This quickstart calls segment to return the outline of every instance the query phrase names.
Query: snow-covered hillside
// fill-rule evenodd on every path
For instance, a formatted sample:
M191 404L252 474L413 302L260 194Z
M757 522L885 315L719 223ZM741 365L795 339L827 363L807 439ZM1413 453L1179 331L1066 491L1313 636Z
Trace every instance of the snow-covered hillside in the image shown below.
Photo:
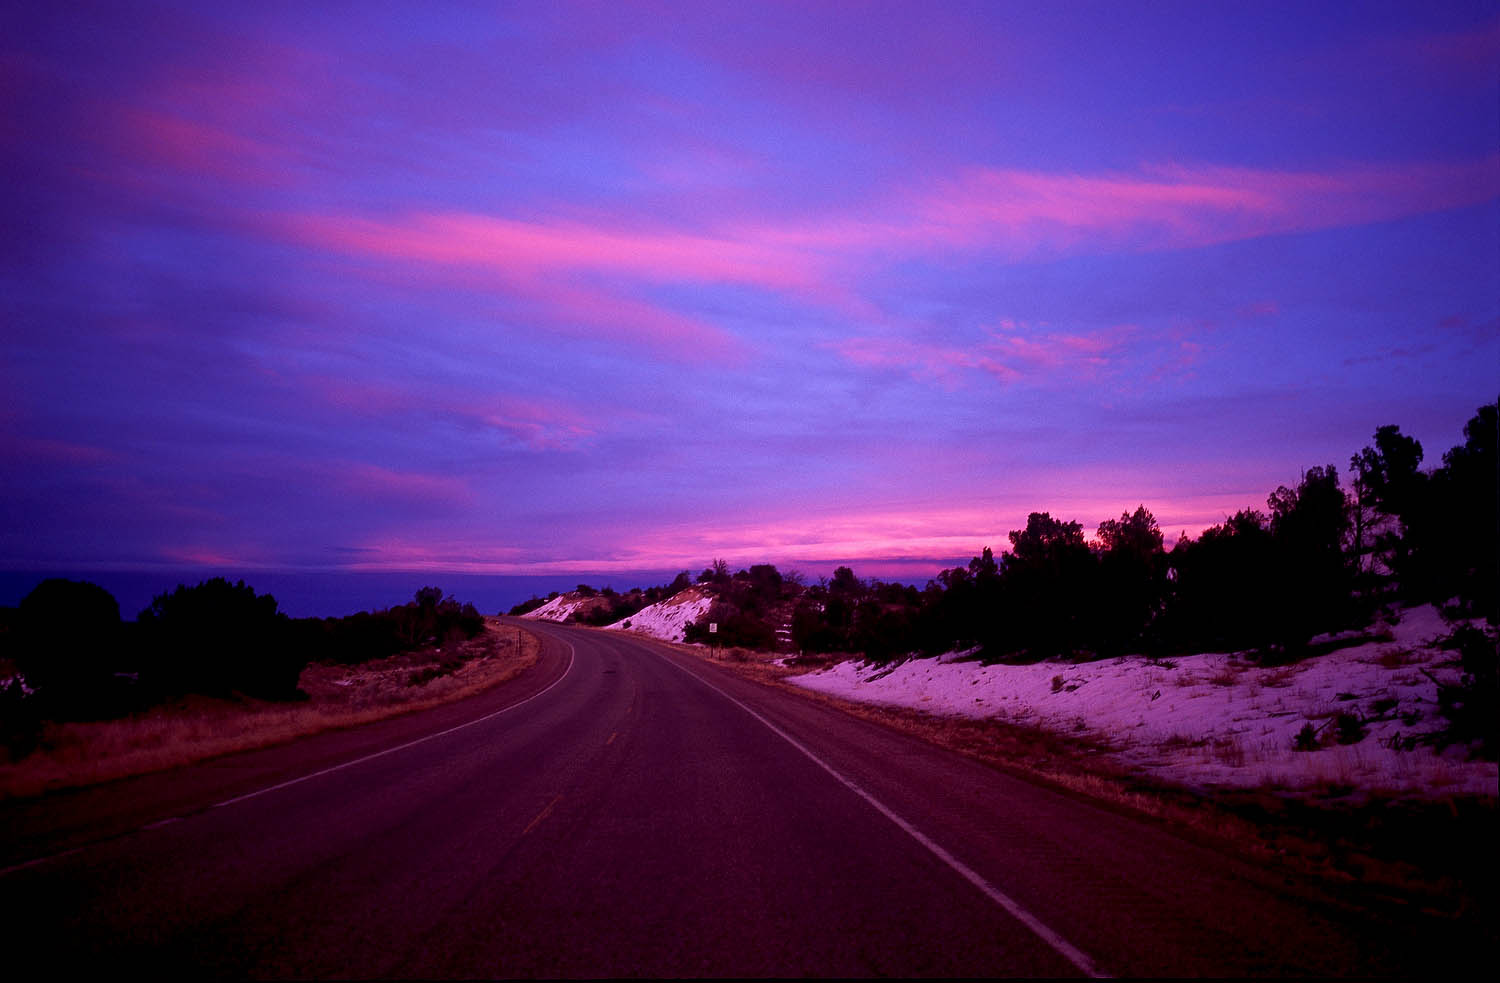
M1110 744L1122 760L1171 781L1200 786L1306 786L1321 783L1412 792L1497 794L1497 765L1466 761L1460 747L1442 752L1407 740L1442 728L1435 678L1457 681L1456 654L1431 644L1449 629L1430 605L1404 611L1389 640L1360 644L1278 668L1261 668L1247 658L1221 654L1194 655L1155 662L1136 656L1083 664L1052 662L1015 666L940 659L911 660L895 667L849 662L792 679L802 686L847 698L975 717L991 716L1076 733ZM1316 730L1316 750L1295 750L1298 733L1309 723Z
M601 601L595 596L588 596L575 591L561 594L520 617L559 622L568 621L574 613L585 610L592 606L596 606Z
M628 630L668 641L683 642L685 626L701 618L711 605L714 599L712 592L705 587L695 586L685 589L665 600L646 607L632 615L606 627L610 629Z

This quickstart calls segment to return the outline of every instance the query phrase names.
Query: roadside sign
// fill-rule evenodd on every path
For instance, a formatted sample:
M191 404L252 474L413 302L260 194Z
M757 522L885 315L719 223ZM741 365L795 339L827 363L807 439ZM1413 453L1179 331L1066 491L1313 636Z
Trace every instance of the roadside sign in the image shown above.
M709 632L712 634L717 633L718 629L717 623L710 623L709 628Z

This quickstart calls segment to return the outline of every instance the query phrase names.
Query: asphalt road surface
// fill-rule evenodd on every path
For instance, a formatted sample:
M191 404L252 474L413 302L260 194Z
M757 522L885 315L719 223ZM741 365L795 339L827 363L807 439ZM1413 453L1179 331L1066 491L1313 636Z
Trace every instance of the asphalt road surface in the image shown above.
M433 711L98 788L0 807L0 906L7 972L197 974L242 976L349 977L1314 975L1407 973L1399 931L1292 892L1266 873L1179 838L1162 828L1026 782L634 636L527 622L545 643L537 669L479 697Z

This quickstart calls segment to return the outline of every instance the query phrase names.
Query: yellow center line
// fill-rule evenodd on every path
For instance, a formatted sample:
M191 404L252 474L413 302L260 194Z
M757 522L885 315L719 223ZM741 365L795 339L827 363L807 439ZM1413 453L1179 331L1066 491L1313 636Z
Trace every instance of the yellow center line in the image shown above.
M560 793L542 809L540 813L533 819L523 831L523 836L528 834L550 814L555 806L561 799L564 796Z

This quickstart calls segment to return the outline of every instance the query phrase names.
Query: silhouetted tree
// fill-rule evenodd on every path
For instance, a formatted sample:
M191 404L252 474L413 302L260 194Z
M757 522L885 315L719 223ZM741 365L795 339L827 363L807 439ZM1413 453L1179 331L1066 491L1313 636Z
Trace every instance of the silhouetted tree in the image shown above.
M225 697L235 692L272 699L293 698L297 693L297 680L306 660L290 642L286 617L279 612L273 595L259 595L242 581L231 584L223 578L212 578L193 587L179 585L174 591L159 595L137 616L149 657L144 672L154 687L164 693L194 692Z
M1008 533L1012 545L1001 566L1002 617L1008 631L1004 639L986 638L986 649L997 647L1041 657L1074 652L1085 642L1086 626L1095 588L1095 561L1079 523L1054 519L1047 513L1029 513L1026 529Z
M828 586L829 593L849 598L858 598L864 594L864 584L854 574L851 568L846 566L840 566L835 569L834 576Z
M117 601L109 592L94 583L55 578L43 580L22 600L16 612L12 658L41 703L44 713L53 717L103 717L129 708L123 683L116 683L115 672L134 668L125 640Z
M729 584L731 577L727 561L717 557L712 562L711 566L707 568L699 575L698 582L722 586Z
M1354 614L1351 608L1352 568L1343 548L1350 521L1348 503L1340 487L1335 466L1309 468L1295 489L1281 485L1267 500L1271 510L1270 529L1276 549L1275 598L1266 614L1274 645L1293 650L1321 630L1346 627Z
M1168 641L1180 650L1236 650L1261 645L1268 639L1266 618L1277 597L1274 582L1277 572L1275 549L1265 514L1248 508L1205 530L1197 541L1183 536L1169 555L1170 570L1175 574L1174 595L1165 617L1169 624Z
M1151 512L1142 505L1133 513L1123 513L1119 520L1105 520L1098 528L1100 568L1094 634L1100 649L1106 652L1119 652L1141 643L1149 627L1160 611L1166 594L1166 556L1163 545L1163 536Z
M1373 447L1367 446L1350 459L1353 492L1350 511L1354 537L1352 551L1357 573L1365 569L1364 557L1368 552L1375 562L1368 564L1370 574L1394 573L1403 586L1403 592L1413 597L1422 595L1431 575L1422 569L1432 531L1428 477L1419 469L1424 454L1420 442L1399 432L1399 426L1389 425L1376 429Z
M1433 584L1428 595L1434 600L1445 601L1456 596L1469 611L1494 623L1500 622L1500 400L1478 408L1463 430L1465 441L1443 454L1443 466L1432 474L1432 517L1434 533L1424 545L1430 554L1426 569L1432 571Z

